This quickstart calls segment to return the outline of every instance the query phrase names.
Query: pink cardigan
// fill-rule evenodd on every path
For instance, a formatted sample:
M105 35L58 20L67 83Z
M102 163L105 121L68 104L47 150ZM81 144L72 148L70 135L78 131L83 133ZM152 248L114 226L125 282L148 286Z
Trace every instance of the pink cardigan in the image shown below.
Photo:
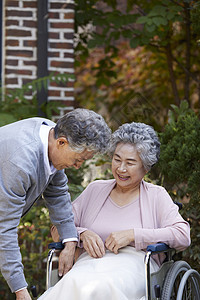
M178 206L174 204L171 198L167 192L163 187L142 181L140 187L140 204L142 228L134 228L135 240L135 246L136 250L146 249L147 245L159 242L163 242L167 244L171 247L182 251L190 245L190 228L188 223L181 216L178 211ZM75 220L75 224L79 234L87 229L90 229L90 225L92 224L111 191L114 187L116 182L113 178L112 180L98 180L90 183L82 193L73 203L73 209Z

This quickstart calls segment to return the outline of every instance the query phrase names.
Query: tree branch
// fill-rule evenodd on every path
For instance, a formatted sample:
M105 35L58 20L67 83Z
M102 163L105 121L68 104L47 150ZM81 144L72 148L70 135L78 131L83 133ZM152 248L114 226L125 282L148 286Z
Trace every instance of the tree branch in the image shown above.
M199 86L200 82L197 76L193 75L195 74L193 73L189 70L183 65L172 55L173 60L177 63L177 64L184 72L189 74L190 78L194 79L192 80L195 81Z
M147 15L141 7L137 5L136 8L138 11L142 16L146 16Z
M176 79L173 68L173 58L171 48L171 46L169 42L165 48L166 51L165 52L166 54L168 67L170 78L172 89L174 96L176 105L179 106L180 102L180 100L176 83Z
M190 61L191 53L190 55L191 47L191 31L190 24L191 26L190 17L189 5L186 3L185 2L184 10L186 18L185 25L186 44L186 49L185 53L186 59L186 68L187 72L185 72L185 76L184 91L185 99L189 101L188 102L190 101L190 73L191 65Z

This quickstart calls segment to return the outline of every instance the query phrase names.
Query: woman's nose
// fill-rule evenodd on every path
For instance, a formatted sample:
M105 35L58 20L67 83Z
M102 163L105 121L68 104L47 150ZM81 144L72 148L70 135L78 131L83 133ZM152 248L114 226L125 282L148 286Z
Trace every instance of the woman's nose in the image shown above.
M118 169L122 172L126 172L126 168L125 164L120 164L119 168Z

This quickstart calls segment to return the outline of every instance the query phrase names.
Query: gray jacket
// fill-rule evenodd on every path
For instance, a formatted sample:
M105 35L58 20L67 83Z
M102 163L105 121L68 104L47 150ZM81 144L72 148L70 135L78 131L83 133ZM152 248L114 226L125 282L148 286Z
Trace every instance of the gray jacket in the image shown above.
M52 223L57 226L61 239L78 236L75 226L71 206L70 196L68 192L67 178L63 170L55 173L48 178L45 173L43 146L39 134L40 127L43 122L55 127L55 123L49 120L41 118L31 118L0 127L0 269L9 286L13 292L27 285L24 275L20 251L18 244L17 226L19 225L20 219L31 207L38 198L43 194L49 211Z

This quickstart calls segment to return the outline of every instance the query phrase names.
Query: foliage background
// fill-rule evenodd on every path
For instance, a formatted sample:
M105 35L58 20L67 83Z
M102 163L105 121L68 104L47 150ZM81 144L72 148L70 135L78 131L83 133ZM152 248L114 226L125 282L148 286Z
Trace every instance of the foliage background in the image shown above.
M191 246L179 256L190 263L192 267L200 271L200 197L199 193L200 163L200 122L199 118L200 100L200 57L199 53L200 41L200 1L154 0L150 1L138 0L119 1L113 0L103 1L87 0L76 0L75 31L75 71L76 75L75 92L77 106L93 109L103 115L113 130L123 123L133 121L146 123L152 126L157 130L162 144L159 164L153 168L147 179L165 187L171 195L172 199L183 203L184 207L181 213L191 224L191 234L192 242ZM35 284L40 294L45 288L45 260L47 253L47 244L51 239L49 234L50 222L47 211L40 200L32 209L26 217L22 219L19 228L19 237L25 270L25 274L29 284ZM37 80L12 94L5 90L6 101L0 101L0 126L27 117L37 116L38 110L36 95L31 102L26 100L23 95L25 90L30 89L36 92L50 80L59 80L64 83L67 79L64 75L58 75L50 74L48 78ZM87 174L87 181L97 178L110 178L109 161L107 157L97 157L94 161L84 164L80 171L67 170L70 191L73 199L83 190L87 182L83 180ZM5 299L14 299L2 277L0 277L0 298ZM42 109L50 119L56 110L55 105L47 103ZM90 167L96 165L96 169L100 168L101 172L93 174Z

